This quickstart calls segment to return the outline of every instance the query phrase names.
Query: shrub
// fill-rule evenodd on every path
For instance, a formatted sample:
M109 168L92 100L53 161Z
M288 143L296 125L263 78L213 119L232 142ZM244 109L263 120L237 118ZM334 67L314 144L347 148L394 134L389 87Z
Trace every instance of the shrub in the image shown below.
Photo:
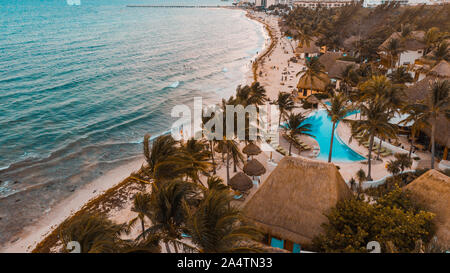
M323 225L324 233L318 236L313 239L313 245L316 251L331 252L366 252L367 243L371 241L378 241L385 253L388 247L392 243L399 252L410 252L414 250L416 241L421 240L424 242L428 242L434 233L434 227L431 220L435 215L423 210L416 206L406 193L398 187L377 201L376 203L370 203L361 199L355 198L338 202L335 208L333 208L327 216L328 222Z

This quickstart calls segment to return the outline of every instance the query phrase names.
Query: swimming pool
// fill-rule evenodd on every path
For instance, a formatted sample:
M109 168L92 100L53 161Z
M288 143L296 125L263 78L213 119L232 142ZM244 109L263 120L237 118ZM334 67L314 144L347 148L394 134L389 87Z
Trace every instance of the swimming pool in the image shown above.
M328 159L331 138L332 124L330 117L327 114L326 110L318 110L312 114L304 121L311 124L311 130L310 134L314 136L320 147L320 152L316 159L318 159L327 161ZM332 162L352 162L364 160L365 158L354 151L349 147L338 137L337 130L335 130L333 145L332 156ZM348 116L357 113L355 112L350 112ZM337 129L337 123L336 126Z

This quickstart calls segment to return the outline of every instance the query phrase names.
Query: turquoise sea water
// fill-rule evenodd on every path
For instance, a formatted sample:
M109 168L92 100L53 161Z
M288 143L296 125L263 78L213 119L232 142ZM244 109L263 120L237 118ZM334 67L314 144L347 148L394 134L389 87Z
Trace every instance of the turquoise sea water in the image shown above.
M314 136L320 147L320 152L317 158L324 161L328 160L330 145L332 129L332 125L331 118L327 114L326 110L318 110L305 120L305 123L311 123L311 130L310 134ZM354 151L343 142L338 136L336 131L335 131L333 143L332 154L332 162L351 162L364 160L365 158ZM349 113L350 115L355 113Z
M202 96L205 103L214 103L233 94L237 85L243 82L251 60L265 43L262 25L246 18L243 11L224 9L171 9L127 8L126 4L196 4L231 5L219 0L190 1L96 0L82 0L79 6L68 5L66 0L0 0L0 217L0 235L8 226L25 224L23 222L5 221L11 210L25 217L40 215L50 205L111 169L135 159L141 155L143 134L150 133L154 136L169 130L173 119L169 116L173 105L184 103L191 106L194 96ZM22 204L23 199L30 200L32 204Z

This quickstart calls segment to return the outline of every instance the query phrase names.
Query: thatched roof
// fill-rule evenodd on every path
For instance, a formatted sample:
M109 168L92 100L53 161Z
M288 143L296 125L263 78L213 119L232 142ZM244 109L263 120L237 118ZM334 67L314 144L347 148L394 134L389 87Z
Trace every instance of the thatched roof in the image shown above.
M335 64L337 59L341 58L343 55L343 53L337 52L327 52L325 53L319 57L319 61L322 65L323 66L325 71L330 71L331 67Z
M247 175L252 176L259 176L265 173L266 171L265 167L256 159L252 159L244 165L243 170Z
M404 49L414 51L426 48L426 44L423 42L425 34L425 32L423 31L412 31L409 38L403 39L401 36L401 32L396 32L392 33L392 35L381 44L378 49L383 51L384 49L388 47L389 43L392 39L397 39L401 41L402 41Z
M408 103L414 103L425 100L430 89L430 83L436 80L450 80L450 77L444 78L439 78L435 76L428 76L423 79L412 86L406 89L405 93L405 97ZM449 139L450 131L450 122L442 115L438 116L436 128L437 128L435 138L438 143L445 146L450 147L450 137ZM431 128L427 128L423 131L428 135L431 136Z
M255 155L257 155L261 153L261 149L255 144L254 143L250 143L244 147L242 151L244 153L250 156Z
M313 104L318 104L320 102L316 96L312 95L310 95L306 100L308 103Z
M404 190L409 190L414 200L436 215L434 219L437 228L436 235L438 239L438 243L442 245L446 248L450 248L450 177L447 176L435 170L430 170L419 177L405 187Z
M330 80L327 74L323 73L322 73L320 77L321 78L313 77L312 84L310 78L308 77L304 74L300 79L297 85L298 90L299 89L310 89L318 91L325 91L326 87L330 81Z
M231 178L229 182L229 186L230 185L232 189L237 190L243 192L250 190L253 186L253 182L252 181L247 175L242 172L239 172Z
M316 53L320 53L320 47L316 45L316 37L309 42L309 45L305 44L307 43L301 44L299 44L297 48L295 50L296 53L309 53L307 54Z
M348 66L355 66L356 68L356 63L351 61L347 61L337 60L336 61L327 72L328 72L328 76L331 78L340 79L342 78L342 74Z
M351 50L355 48L355 43L360 40L358 35L352 35L344 40L343 43L344 48L348 50Z
M431 75L436 76L442 78L449 78L450 76L450 65L447 61L443 60L433 67L429 73Z
M327 221L325 215L338 201L352 196L351 192L334 164L298 157L285 156L275 169L245 205L243 211L248 218L254 221L261 230L274 236L297 243L309 245L314 237L322 232L322 224Z

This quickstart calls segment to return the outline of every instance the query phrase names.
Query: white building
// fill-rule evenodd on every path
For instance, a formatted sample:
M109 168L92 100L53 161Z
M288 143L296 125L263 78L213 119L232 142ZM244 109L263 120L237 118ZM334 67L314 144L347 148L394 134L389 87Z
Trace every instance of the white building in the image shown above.
M269 8L270 6L279 4L292 5L293 1L294 0L255 0L255 6L258 7L262 7Z
M424 4L428 5L432 5L448 3L450 2L447 0L364 0L363 6L366 7L374 7L383 4L393 2L397 2L401 4L402 5L420 5Z
M422 58L426 46L423 41L425 35L425 31L412 31L409 38L402 38L400 32L395 32L378 47L379 51L378 52L380 56L388 66L397 64L401 66L404 65L413 65L417 59ZM395 39L402 42L404 51L394 60L393 60L388 51L389 42L393 39Z
M331 8L340 7L352 4L359 1L355 0L294 0L293 5L295 6L302 7L315 8L320 5L320 6L325 7Z

